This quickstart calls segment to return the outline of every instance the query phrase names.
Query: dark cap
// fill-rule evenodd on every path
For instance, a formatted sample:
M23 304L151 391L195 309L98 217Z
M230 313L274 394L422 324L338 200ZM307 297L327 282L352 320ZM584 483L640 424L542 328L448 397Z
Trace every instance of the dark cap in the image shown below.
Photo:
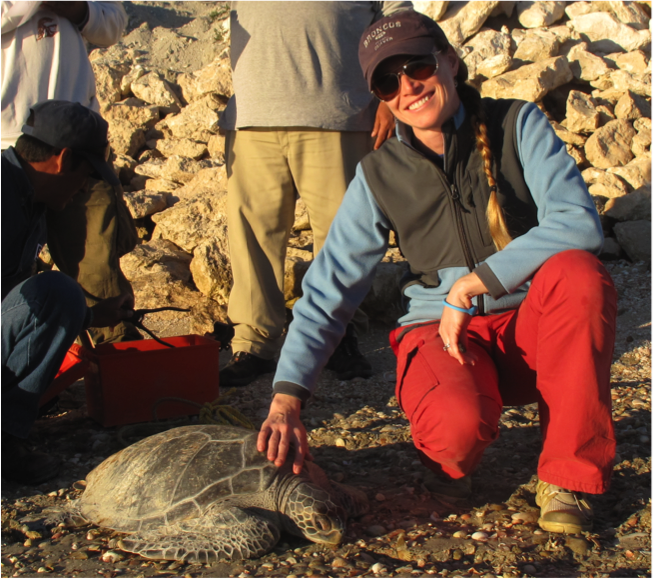
M108 124L99 114L77 103L60 100L48 100L33 105L30 109L31 113L26 124L22 128L23 133L57 149L69 148L76 154L88 160L103 180L117 187L120 182L108 160L110 151L108 139Z
M410 55L422 55L429 54L436 49L441 50L447 48L450 44L444 32L434 20L420 13L409 10L382 18L365 30L359 43L359 61L370 91L374 72L378 65L384 60L390 57L403 54Z

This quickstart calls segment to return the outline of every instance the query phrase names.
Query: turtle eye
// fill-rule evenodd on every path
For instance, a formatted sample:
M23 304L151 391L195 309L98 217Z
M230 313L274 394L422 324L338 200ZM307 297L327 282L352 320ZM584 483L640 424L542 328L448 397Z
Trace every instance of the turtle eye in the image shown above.
M314 517L314 524L316 528L325 531L329 531L332 529L332 525L328 517L319 514Z

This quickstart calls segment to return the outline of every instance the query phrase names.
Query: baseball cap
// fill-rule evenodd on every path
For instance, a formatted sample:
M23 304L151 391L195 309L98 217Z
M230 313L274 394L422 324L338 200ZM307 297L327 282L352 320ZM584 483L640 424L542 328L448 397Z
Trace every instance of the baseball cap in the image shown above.
M108 123L97 113L78 103L60 100L48 100L37 103L30 108L30 115L21 132L57 149L70 148L75 154L88 160L101 178L115 186L119 186L120 182L108 160L110 152L108 137Z
M441 50L447 48L450 44L444 32L434 20L420 13L411 10L407 10L378 20L364 31L359 44L359 59L361 68L370 90L372 86L372 79L376 68L384 60L390 57L402 54L411 55L422 55L429 54L434 51L435 47Z

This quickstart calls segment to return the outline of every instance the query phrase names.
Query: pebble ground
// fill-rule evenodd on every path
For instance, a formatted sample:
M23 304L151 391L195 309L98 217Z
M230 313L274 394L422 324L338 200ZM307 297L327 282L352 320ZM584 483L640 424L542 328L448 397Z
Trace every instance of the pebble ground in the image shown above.
M45 508L62 507L80 494L80 481L93 467L122 447L120 438L129 443L139 437L135 429L103 428L86 417L83 383L76 384L62 396L58 413L38 420L32 441L65 459L61 477L37 487L23 487L2 479L2 552L0 573L8 577L549 577L651 577L651 281L649 264L620 261L607 263L619 294L618 328L612 375L612 396L618 446L612 486L606 495L590 498L596 514L594 531L580 536L562 536L543 532L537 527L538 510L534 502L535 473L540 444L539 420L536 405L505 408L500 422L501 436L488 450L473 478L473 496L468 500L450 504L430 494L423 485L424 470L413 449L408 424L394 397L394 358L386 341L387 327L375 326L361 341L361 348L374 365L375 375L370 379L339 383L329 371L323 372L315 398L304 412L314 458L334 480L357 486L368 494L371 512L350 523L343 545L334 550L285 535L273 552L258 560L234 562L220 561L210 565L149 561L116 549L119 533L96 527L48 530L22 519L37 518ZM228 401L258 425L264 419L270 398L271 375L235 393Z

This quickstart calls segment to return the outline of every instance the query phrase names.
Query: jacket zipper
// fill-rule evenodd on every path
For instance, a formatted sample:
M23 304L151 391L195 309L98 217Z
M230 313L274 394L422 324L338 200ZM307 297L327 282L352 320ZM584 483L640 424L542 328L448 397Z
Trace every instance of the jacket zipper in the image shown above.
M468 268L471 273L475 268L475 262L465 233L462 215L464 209L459 191L457 187L454 183L451 184L448 178L442 170L437 166L438 173L447 186L451 194L451 197L454 203L457 225L458 233ZM484 298L480 297L478 301L478 314L484 314Z

